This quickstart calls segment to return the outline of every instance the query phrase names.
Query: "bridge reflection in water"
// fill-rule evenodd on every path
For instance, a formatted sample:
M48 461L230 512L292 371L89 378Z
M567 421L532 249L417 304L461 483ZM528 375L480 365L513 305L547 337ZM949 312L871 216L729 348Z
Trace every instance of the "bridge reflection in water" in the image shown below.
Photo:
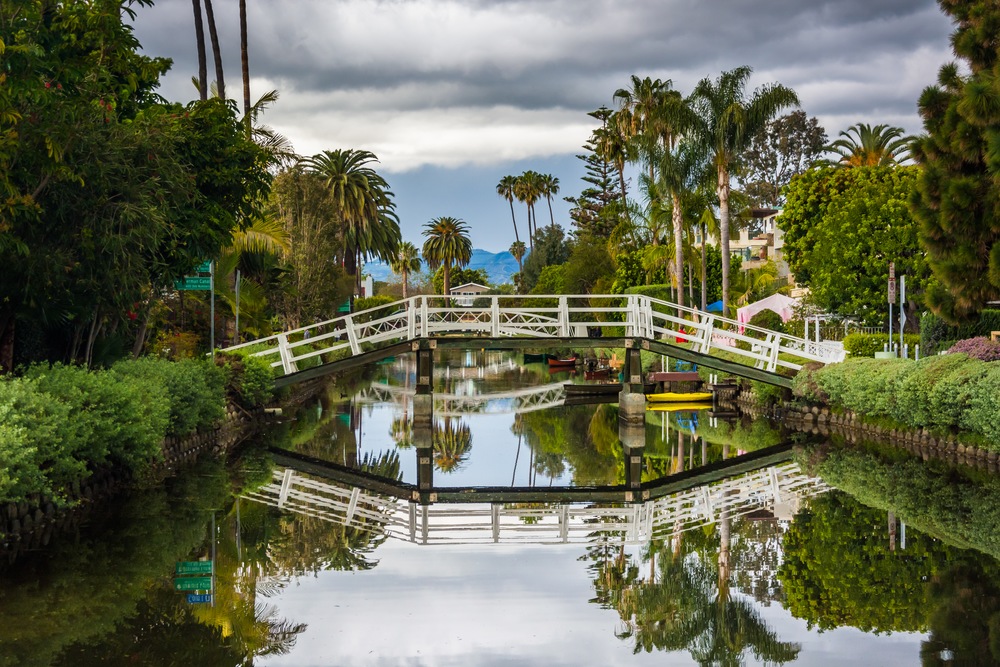
M804 499L826 492L830 488L819 479L804 474L790 458L791 448L783 446L759 452L748 460L743 457L645 484L637 494L624 488L579 489L573 502L546 502L546 496L565 495L568 489L533 489L529 498L524 490L511 490L506 501L504 489L437 489L429 494L421 494L411 485L386 480L331 464L325 476L319 464L276 453L286 466L275 469L272 482L242 497L288 511L418 544L543 544L612 542L616 544L644 545L653 540L663 540L724 518L752 515L762 518L791 519ZM617 494L623 501L605 501ZM475 502L488 496L492 502Z

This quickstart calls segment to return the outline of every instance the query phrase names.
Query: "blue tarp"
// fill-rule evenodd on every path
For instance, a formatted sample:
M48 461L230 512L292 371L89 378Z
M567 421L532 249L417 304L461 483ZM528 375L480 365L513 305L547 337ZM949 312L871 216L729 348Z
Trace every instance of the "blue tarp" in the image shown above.
M717 301L707 305L707 311L712 312L723 312L723 305L721 300Z

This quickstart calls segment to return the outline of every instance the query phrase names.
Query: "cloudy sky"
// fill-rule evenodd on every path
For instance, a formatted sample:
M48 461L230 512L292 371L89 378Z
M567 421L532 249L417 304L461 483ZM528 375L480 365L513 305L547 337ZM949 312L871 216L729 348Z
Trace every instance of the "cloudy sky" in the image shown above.
M298 153L309 155L326 149L356 148L374 151L395 193L405 239L420 243L420 227L433 216L452 215L468 221L475 246L493 251L505 250L513 240L509 208L494 192L500 177L530 169L558 176L561 188L555 219L568 227L567 205L560 198L580 192L582 165L575 157L595 124L586 114L602 105L613 106L613 91L628 84L630 75L668 79L685 94L701 79L744 64L754 68L753 86L775 81L795 89L807 114L817 116L831 137L856 122L899 125L912 134L921 130L915 104L922 88L934 82L939 66L952 58L948 39L952 26L933 0L712 0L250 0L248 20L252 97L275 88L282 96L265 121L291 139ZM196 96L190 78L197 73L192 6L188 0L158 0L152 8L138 8L135 30L147 53L175 60L161 91L169 99L187 101ZM237 0L214 0L229 97L241 97Z

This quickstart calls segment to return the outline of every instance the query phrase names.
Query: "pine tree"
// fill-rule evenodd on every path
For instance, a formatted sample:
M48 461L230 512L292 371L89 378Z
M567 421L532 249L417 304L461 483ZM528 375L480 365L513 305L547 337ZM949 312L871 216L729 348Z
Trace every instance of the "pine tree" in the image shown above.
M586 153L575 156L586 164L585 170L586 174L582 179L588 186L584 188L578 197L564 197L571 204L570 217L579 234L589 234L599 237L607 238L618 221L621 204L621 196L617 189L617 174L613 164L599 156L596 151L597 129L584 146ZM612 113L610 109L603 107L589 114L605 123Z
M1000 10L992 0L939 0L942 8L958 25L952 39L955 54L966 62L964 69L952 62L941 67L937 85L926 88L919 99L919 107L927 134L916 141L912 155L924 167L911 205L920 225L920 238L936 281L927 287L926 302L934 312L954 323L975 316L990 301L1000 299L1000 124L1000 90L997 86L1000 48L995 36L1000 28Z

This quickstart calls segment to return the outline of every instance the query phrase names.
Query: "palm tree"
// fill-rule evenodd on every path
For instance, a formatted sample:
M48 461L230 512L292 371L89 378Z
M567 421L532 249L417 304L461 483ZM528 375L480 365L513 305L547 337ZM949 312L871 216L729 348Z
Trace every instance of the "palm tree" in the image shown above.
M201 0L192 0L194 17L198 65L198 75L197 84L200 99L204 101L208 99L207 62L206 53L204 31L201 9Z
M218 88L218 97L224 100L226 100L223 67L220 44L214 16L212 0L204 0L206 18L208 23L209 31L216 71L216 81Z
M533 250L533 241L537 228L537 224L534 214L534 206L541 195L541 186L540 179L541 175L531 170L527 170L517 177L514 189L514 193L519 201L526 204L528 216L529 245Z
M507 200L510 207L515 236L515 241L519 243L519 237L513 205L513 201L515 198L515 191L517 179L514 175L505 175L499 182L496 187L497 194Z
M369 165L378 161L374 154L366 150L340 149L332 151L326 151L301 161L305 167L323 178L341 223L344 242L344 265L348 274L356 277L356 290L360 294L360 265L363 259L374 257L388 262L397 253L401 237L398 218L387 182Z
M471 259L472 251L472 244L468 234L468 226L463 220L447 216L443 216L432 220L425 224L423 234L428 239L423 243L422 254L431 269L435 270L439 267L444 266L444 274L443 295L448 296L450 292L450 271L453 264L459 267L465 267Z
M519 273L523 273L523 266L522 261L527 249L524 243L520 241L516 241L510 246L509 251L513 257L517 260L519 267Z
M702 79L697 85L692 96L699 117L695 133L707 150L717 175L716 187L719 203L722 264L722 299L725 308L729 303L730 247L730 179L732 166L751 142L754 136L785 108L798 104L797 94L787 87L774 83L755 90L751 97L746 96L746 86L752 72L750 67L744 66L722 73L714 82L708 78Z
M448 473L458 470L468 457L472 447L472 439L470 426L464 423L454 424L451 419L446 417L443 423L436 423L433 428L433 452L434 464L441 472Z
M402 295L405 300L408 296L408 277L411 272L418 272L421 268L421 260L417 248L410 242L406 241L401 243L397 252L390 261L390 267L392 271L401 277L403 290Z
M550 174L542 174L539 179L540 189L540 194L546 198L550 215L550 226L554 228L554 218L551 205L552 197L559 193L559 179Z
M594 139L595 153L604 160L614 165L619 175L619 179L623 218L627 218L627 192L624 171L625 164L629 161L629 145L627 130L631 125L631 120L626 109L608 115L603 126L594 131Z
M844 167L873 166L887 166L902 163L908 159L910 147L914 140L913 136L904 136L903 128L878 125L873 128L867 124L859 123L839 133L840 138L823 149L829 152L836 153L840 158L832 163Z

